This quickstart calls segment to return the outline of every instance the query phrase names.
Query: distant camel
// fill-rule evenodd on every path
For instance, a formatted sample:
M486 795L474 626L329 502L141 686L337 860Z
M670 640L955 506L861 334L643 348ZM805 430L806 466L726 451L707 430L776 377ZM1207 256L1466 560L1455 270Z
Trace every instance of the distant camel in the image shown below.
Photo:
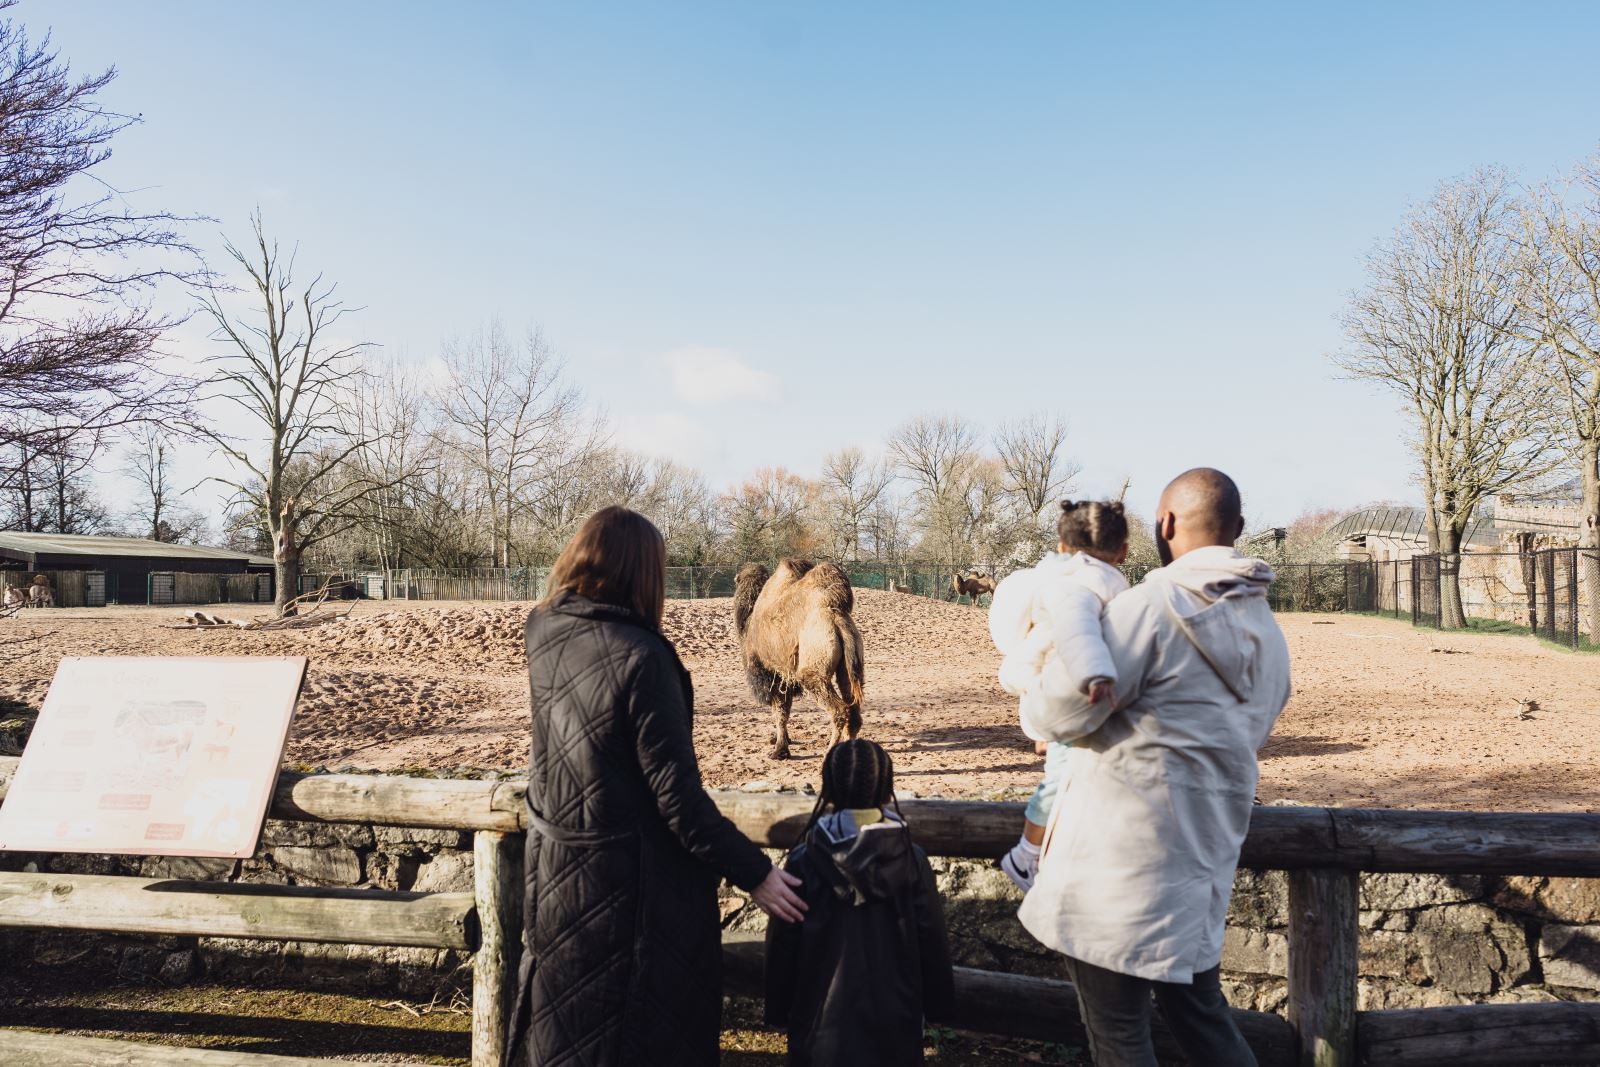
M972 570L953 576L952 591L957 598L964 595L970 597L975 604L980 594L992 594L997 586L992 576L982 571Z
M771 707L775 713L771 759L789 758L788 718L795 698L802 689L827 708L833 717L829 747L846 737L855 738L860 730L864 672L863 641L851 617L853 594L847 577L836 564L790 559L781 561L772 574L762 564L745 564L736 577L735 620L748 681L755 699Z

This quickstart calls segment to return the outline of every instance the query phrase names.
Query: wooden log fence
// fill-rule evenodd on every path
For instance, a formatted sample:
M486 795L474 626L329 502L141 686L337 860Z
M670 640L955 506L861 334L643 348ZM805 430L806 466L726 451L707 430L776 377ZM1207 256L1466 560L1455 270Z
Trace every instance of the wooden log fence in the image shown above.
M4 1063L11 1067L325 1067L341 1061L151 1044L120 1040L38 1033L10 1030L0 1037L0 1049L4 1049ZM390 1067L424 1067L420 1064L395 1064Z
M475 896L468 893L407 893L108 876L0 872L0 927L81 930L168 936L202 936L467 950L478 945Z
M1596 1062L1600 1055L1600 1003L1508 1004L1357 1013L1357 875L1374 872L1600 877L1600 815L1583 813L1486 813L1271 807L1256 808L1240 866L1290 872L1288 1017L1241 1011L1235 1015L1263 1066L1352 1067L1359 1064L1478 1065ZM474 831L475 883L473 894L402 894L83 876L0 874L0 925L453 947L475 953L472 1064L487 1067L500 1061L521 939L521 845L526 826L523 786L517 781L282 773L269 812L273 818ZM957 1026L994 1033L1080 1043L1084 1037L1069 983L959 968ZM930 855L980 859L1000 856L1014 840L1021 804L908 799L900 806ZM188 1059L156 1058L130 1043L115 1042L117 1059L81 1051L87 1039L2 1031L0 1058L9 1063L121 1063L294 1064L311 1061L191 1051ZM813 800L799 795L714 791L719 808L750 838L771 848L791 845L803 826ZM759 992L761 945L736 937L723 946L730 989ZM17 760L0 758L0 800L4 797Z

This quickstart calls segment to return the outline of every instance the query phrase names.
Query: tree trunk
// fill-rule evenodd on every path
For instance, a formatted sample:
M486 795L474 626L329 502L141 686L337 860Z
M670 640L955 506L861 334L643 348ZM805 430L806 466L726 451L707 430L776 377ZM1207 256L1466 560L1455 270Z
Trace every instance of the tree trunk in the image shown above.
M1443 541L1439 571L1440 629L1463 629L1466 625L1460 579L1462 530L1456 517L1451 515L1451 522L1440 524Z
M1536 535L1530 532L1524 532L1517 535L1518 554L1525 599L1526 622L1531 629L1538 631L1540 612L1538 605L1536 556L1534 555Z
M278 617L284 617L297 613L291 603L299 594L298 586L301 574L301 558L298 552L290 554L280 554L275 560L276 589L275 604L275 612Z
M279 618L298 614L293 603L299 594L302 552L297 536L297 513L294 498L284 500L273 524L274 556L276 579L275 613ZM274 517L269 509L269 520Z
M1582 498L1581 514L1582 528L1579 541L1579 563L1580 595L1587 598L1587 627L1589 642L1600 644L1600 437L1592 436L1584 441L1580 451Z
M1424 524L1428 554L1436 554L1440 552L1441 539L1435 481L1433 475L1431 461L1425 458L1423 476Z

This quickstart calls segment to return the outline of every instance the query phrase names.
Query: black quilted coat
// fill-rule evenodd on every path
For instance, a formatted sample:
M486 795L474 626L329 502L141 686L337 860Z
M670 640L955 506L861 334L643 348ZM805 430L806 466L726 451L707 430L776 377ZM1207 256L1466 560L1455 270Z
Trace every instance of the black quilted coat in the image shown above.
M747 890L759 885L772 867L765 855L722 816L703 788L691 738L692 689L674 649L653 625L628 611L569 594L531 613L526 631L531 686L532 730L528 800L530 822L525 859L525 950L506 1063L518 1065L700 1065L717 1063L722 999L717 888L722 877Z

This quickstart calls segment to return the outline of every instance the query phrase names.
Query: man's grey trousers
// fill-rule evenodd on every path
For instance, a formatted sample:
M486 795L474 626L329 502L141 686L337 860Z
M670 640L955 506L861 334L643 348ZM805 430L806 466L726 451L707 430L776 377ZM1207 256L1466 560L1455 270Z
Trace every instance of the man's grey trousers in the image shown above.
M1159 1067L1151 1039L1152 996L1164 1021L1192 1066L1197 1067L1256 1067L1257 1062L1233 1020L1231 1010L1220 988L1219 967L1195 974L1193 984L1158 982L1126 975L1067 958L1068 973L1075 986L1096 1067Z

